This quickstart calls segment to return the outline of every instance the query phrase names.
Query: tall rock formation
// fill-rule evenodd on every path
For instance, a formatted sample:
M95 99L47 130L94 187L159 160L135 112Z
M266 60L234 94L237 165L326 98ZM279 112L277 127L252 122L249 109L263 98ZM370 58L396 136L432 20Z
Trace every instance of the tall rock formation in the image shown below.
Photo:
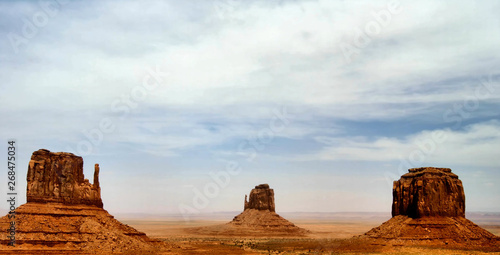
M249 201L247 201L247 197L245 194L245 199L244 210L250 209L263 210L268 210L272 212L275 212L274 194L274 190L269 188L269 184L260 184L250 191Z
M442 168L427 167L419 168L409 169L409 173L403 175L400 180L394 182L393 189L393 193L392 216L402 215L406 215L413 218L417 218L427 216L436 216L465 217L465 196L463 186L457 175L453 174L449 168Z
M94 205L102 208L103 204L101 198L101 194L98 177L99 173L99 168L98 164L95 165L94 184L91 184L88 179L84 179L83 170L83 159L71 153L60 152L54 153L44 149L41 149L34 152L29 163L27 179L27 202L38 202L42 203L55 202L66 204Z
M449 168L424 167L411 169L398 180L394 182L393 189L392 218L388 221L366 233L365 237L387 241L392 240L424 244L437 245L441 244L472 245L488 245L497 240L497 237L465 218L465 198L463 186L457 175L453 174Z
M234 217L232 221L226 224L208 227L192 228L190 231L200 234L211 235L226 235L235 236L233 235L250 236L302 236L309 232L309 231L296 226L291 222L278 215L275 210L274 190L270 188L268 184L260 184L251 190L248 202L245 194L244 211L238 215Z
M0 249L2 254L107 254L116 253L139 254L158 251L164 248L163 244L150 238L133 228L118 221L104 209L101 197L99 179L99 165L95 164L94 179L94 185L85 179L83 173L83 159L70 153L61 152L55 153L42 149L34 152L29 163L27 178L27 203L16 208L15 213L0 218L0 232L7 233L7 229L12 229L12 222L15 222L15 247L7 245L12 241L5 235L0 235Z

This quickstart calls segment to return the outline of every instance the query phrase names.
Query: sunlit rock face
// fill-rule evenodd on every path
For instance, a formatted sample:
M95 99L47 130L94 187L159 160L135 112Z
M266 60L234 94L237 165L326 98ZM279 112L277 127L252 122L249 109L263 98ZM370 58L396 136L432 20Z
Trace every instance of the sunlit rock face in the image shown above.
M274 190L270 188L268 184L260 184L250 191L249 201L247 201L247 197L245 195L245 203L244 210L251 209L264 210L268 210L275 213Z
M72 205L94 205L102 208L103 206L99 184L99 165L95 164L94 184L91 184L88 179L84 179L83 168L83 158L70 153L62 152L55 153L41 148L40 150L34 152L29 163L27 179L27 202L38 202L42 203L55 202Z

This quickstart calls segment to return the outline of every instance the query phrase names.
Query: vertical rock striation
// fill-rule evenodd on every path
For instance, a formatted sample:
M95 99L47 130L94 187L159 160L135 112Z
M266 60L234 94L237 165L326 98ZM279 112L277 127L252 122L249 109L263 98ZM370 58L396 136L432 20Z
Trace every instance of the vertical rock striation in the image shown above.
M418 218L428 216L465 217L465 196L463 186L457 175L453 174L449 168L442 168L427 167L410 169L408 173L402 176L400 180L394 182L393 189L393 193L392 216L402 215L406 215L412 218Z
M103 206L99 184L99 168L98 164L95 165L94 184L91 184L88 179L84 179L83 168L83 159L71 153L60 152L54 153L44 149L41 149L34 152L29 163L27 179L27 202L39 202L43 203L52 202L57 202L70 205L94 205L102 208Z
M263 210L268 210L275 213L274 190L270 189L268 184L260 184L250 191L249 201L247 201L247 196L245 196L245 203L244 210L250 209Z

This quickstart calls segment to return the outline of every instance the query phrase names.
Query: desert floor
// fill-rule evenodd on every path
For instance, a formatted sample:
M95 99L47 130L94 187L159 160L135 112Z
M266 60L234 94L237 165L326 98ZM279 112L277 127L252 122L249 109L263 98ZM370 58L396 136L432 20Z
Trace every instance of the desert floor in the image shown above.
M228 236L211 236L201 235L191 230L196 227L211 226L225 223L233 219L224 215L211 217L207 215L186 221L179 218L156 218L152 217L119 219L124 223L144 232L149 236L164 241L170 249L169 254L365 254L369 253L378 254L483 254L500 254L500 247L496 249L477 249L436 247L406 246L388 244L376 245L368 245L348 238L363 234L372 228L378 226L391 217L385 213L372 213L352 214L347 213L325 214L280 214L299 226L312 232L304 236L289 236L281 237L258 235L260 236L249 236L244 234ZM472 221L496 235L500 237L500 214L476 214L467 215Z

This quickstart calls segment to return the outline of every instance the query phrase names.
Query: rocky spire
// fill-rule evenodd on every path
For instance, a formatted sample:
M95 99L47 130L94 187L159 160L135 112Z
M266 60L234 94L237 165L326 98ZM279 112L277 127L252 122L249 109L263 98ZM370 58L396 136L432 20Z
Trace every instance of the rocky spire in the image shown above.
M99 179L99 173L100 171L99 164L95 164L94 174L94 178L93 183L94 187L98 189L100 188Z

